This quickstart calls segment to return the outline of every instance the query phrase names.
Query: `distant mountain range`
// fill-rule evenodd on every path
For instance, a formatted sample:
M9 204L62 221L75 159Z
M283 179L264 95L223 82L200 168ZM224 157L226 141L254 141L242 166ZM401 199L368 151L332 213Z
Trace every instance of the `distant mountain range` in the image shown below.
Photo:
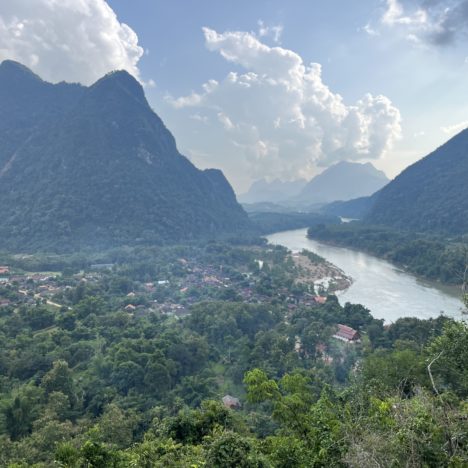
M366 199L354 200L343 203L335 203L326 207L326 211L337 215L362 218L364 222L388 226L400 229L437 233L460 234L468 233L468 128L457 135L430 154L407 168L396 178L373 196Z
M254 182L247 193L238 196L238 200L242 203L248 204L268 202L273 203L281 202L297 196L308 182L304 179L300 179L292 181L283 181L276 179L270 182L264 179L261 179Z
M370 195L380 189L390 181L383 172L378 170L370 163L361 164L342 161L328 168L323 172L312 179L302 190L298 195L296 199L302 202L313 203L328 203L338 200L347 200Z
M343 161L331 166L308 182L301 180L286 182L275 180L269 183L264 179L254 182L246 194L239 196L240 201L247 204L267 202L282 204L291 207L305 209L339 200L346 200L371 195L389 182L389 180L384 173L378 170L370 163L362 164Z
M89 87L68 83L49 84L17 62L4 61L0 67L0 249L10 248L21 251L67 249L90 246L100 248L139 242L165 242L231 233L250 232L253 226L237 201L232 189L220 170L199 170L177 150L174 138L148 104L141 85L124 70L110 73Z

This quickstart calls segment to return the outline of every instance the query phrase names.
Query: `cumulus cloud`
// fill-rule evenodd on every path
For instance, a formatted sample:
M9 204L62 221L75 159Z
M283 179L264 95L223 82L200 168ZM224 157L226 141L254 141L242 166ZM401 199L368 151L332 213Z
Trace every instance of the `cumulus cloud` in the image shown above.
M321 66L315 62L307 66L297 53L281 47L271 47L263 43L254 34L240 31L220 33L208 28L203 28L207 49L218 53L228 61L243 68L244 72L231 72L221 81L211 80L205 83L201 91L169 100L176 109L195 109L210 117L211 133L223 133L224 146L210 162L223 166L229 159L235 161L239 173L248 174L253 177L263 176L284 178L307 177L313 174L317 166L326 166L343 159L349 160L376 159L382 156L400 135L400 113L387 97L367 94L355 103L348 106L339 94L332 92L322 79Z
M128 25L119 22L112 8L103 0L3 0L0 12L0 60L11 59L19 61L32 69L42 77L53 82L64 80L90 84L109 71L116 69L124 69L139 78L138 62L144 52L138 44L138 36Z
M468 29L468 0L387 0L385 10L381 18L381 22L384 26L400 28L408 39L416 44L429 43L442 46L449 45L466 36Z
M463 121L452 125L441 127L441 129L444 133L449 135L453 135L467 128L468 128L468 121Z

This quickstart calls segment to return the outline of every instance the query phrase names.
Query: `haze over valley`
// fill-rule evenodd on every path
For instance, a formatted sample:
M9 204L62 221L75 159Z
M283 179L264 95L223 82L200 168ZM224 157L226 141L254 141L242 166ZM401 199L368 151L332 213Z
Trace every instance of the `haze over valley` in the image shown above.
M394 467L468 467L468 323L468 100L466 91L468 0L381 0L312 2L271 0L224 2L85 0L5 0L0 3L0 467L66 468L197 467L229 468Z

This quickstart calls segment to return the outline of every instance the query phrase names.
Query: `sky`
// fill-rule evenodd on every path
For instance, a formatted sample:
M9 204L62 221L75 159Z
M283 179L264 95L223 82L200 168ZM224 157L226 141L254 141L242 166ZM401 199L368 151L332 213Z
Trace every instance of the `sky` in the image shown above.
M198 0L0 0L0 60L13 59L22 62L49 82L72 81L89 85L111 70L126 69L142 83L151 106L175 136L179 150L200 168L221 168L238 193L246 192L251 182L260 178L291 180L311 177L340 160L371 162L391 178L468 126L468 47L468 0L255 0Z

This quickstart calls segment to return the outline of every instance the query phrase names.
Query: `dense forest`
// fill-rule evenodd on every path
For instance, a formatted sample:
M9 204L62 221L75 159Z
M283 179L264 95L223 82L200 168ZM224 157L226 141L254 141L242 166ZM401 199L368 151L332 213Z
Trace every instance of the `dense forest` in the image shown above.
M199 170L177 150L175 139L147 102L141 84L125 71L110 73L89 87L62 83L55 85L45 82L25 67L12 61L4 61L0 66L0 195L0 248L18 252L69 252L91 247L96 250L118 246L176 242L183 240L216 238L220 236L251 232L252 227L246 214L236 200L233 190L221 171L213 169Z
M376 466L465 466L467 460L466 403L468 392L468 330L466 324L443 317L429 320L401 319L389 325L373 318L367 309L354 303L341 306L332 294L315 301L314 284L298 281L301 271L285 248L256 245L237 245L213 242L203 245L114 251L110 264L80 265L77 259L54 258L56 271L34 272L22 270L33 265L31 257L17 258L0 290L0 466L12 467L204 467L269 467ZM353 328L361 339L348 343L334 337L340 324ZM304 252L310 261L321 263L323 259Z
M392 229L381 226L375 226L356 222L337 225L324 225L312 227L308 231L308 236L314 239L367 252L386 259L422 277L447 283L461 285L463 280L464 271L468 261L468 242L463 238L447 240L446 238L424 234Z
M468 198L466 194L466 182L468 178L468 129L459 133L433 152L405 169L397 177L371 196L343 202L336 202L324 207L324 212L334 215L361 219L369 225L382 225L395 229L399 229L450 236L456 236L468 233Z
M430 233L441 233L451 235L458 235L468 233L468 199L466 195L466 182L468 178L468 130L464 130L427 156L407 168L389 184L379 191L365 218L369 224L381 224L397 228Z

